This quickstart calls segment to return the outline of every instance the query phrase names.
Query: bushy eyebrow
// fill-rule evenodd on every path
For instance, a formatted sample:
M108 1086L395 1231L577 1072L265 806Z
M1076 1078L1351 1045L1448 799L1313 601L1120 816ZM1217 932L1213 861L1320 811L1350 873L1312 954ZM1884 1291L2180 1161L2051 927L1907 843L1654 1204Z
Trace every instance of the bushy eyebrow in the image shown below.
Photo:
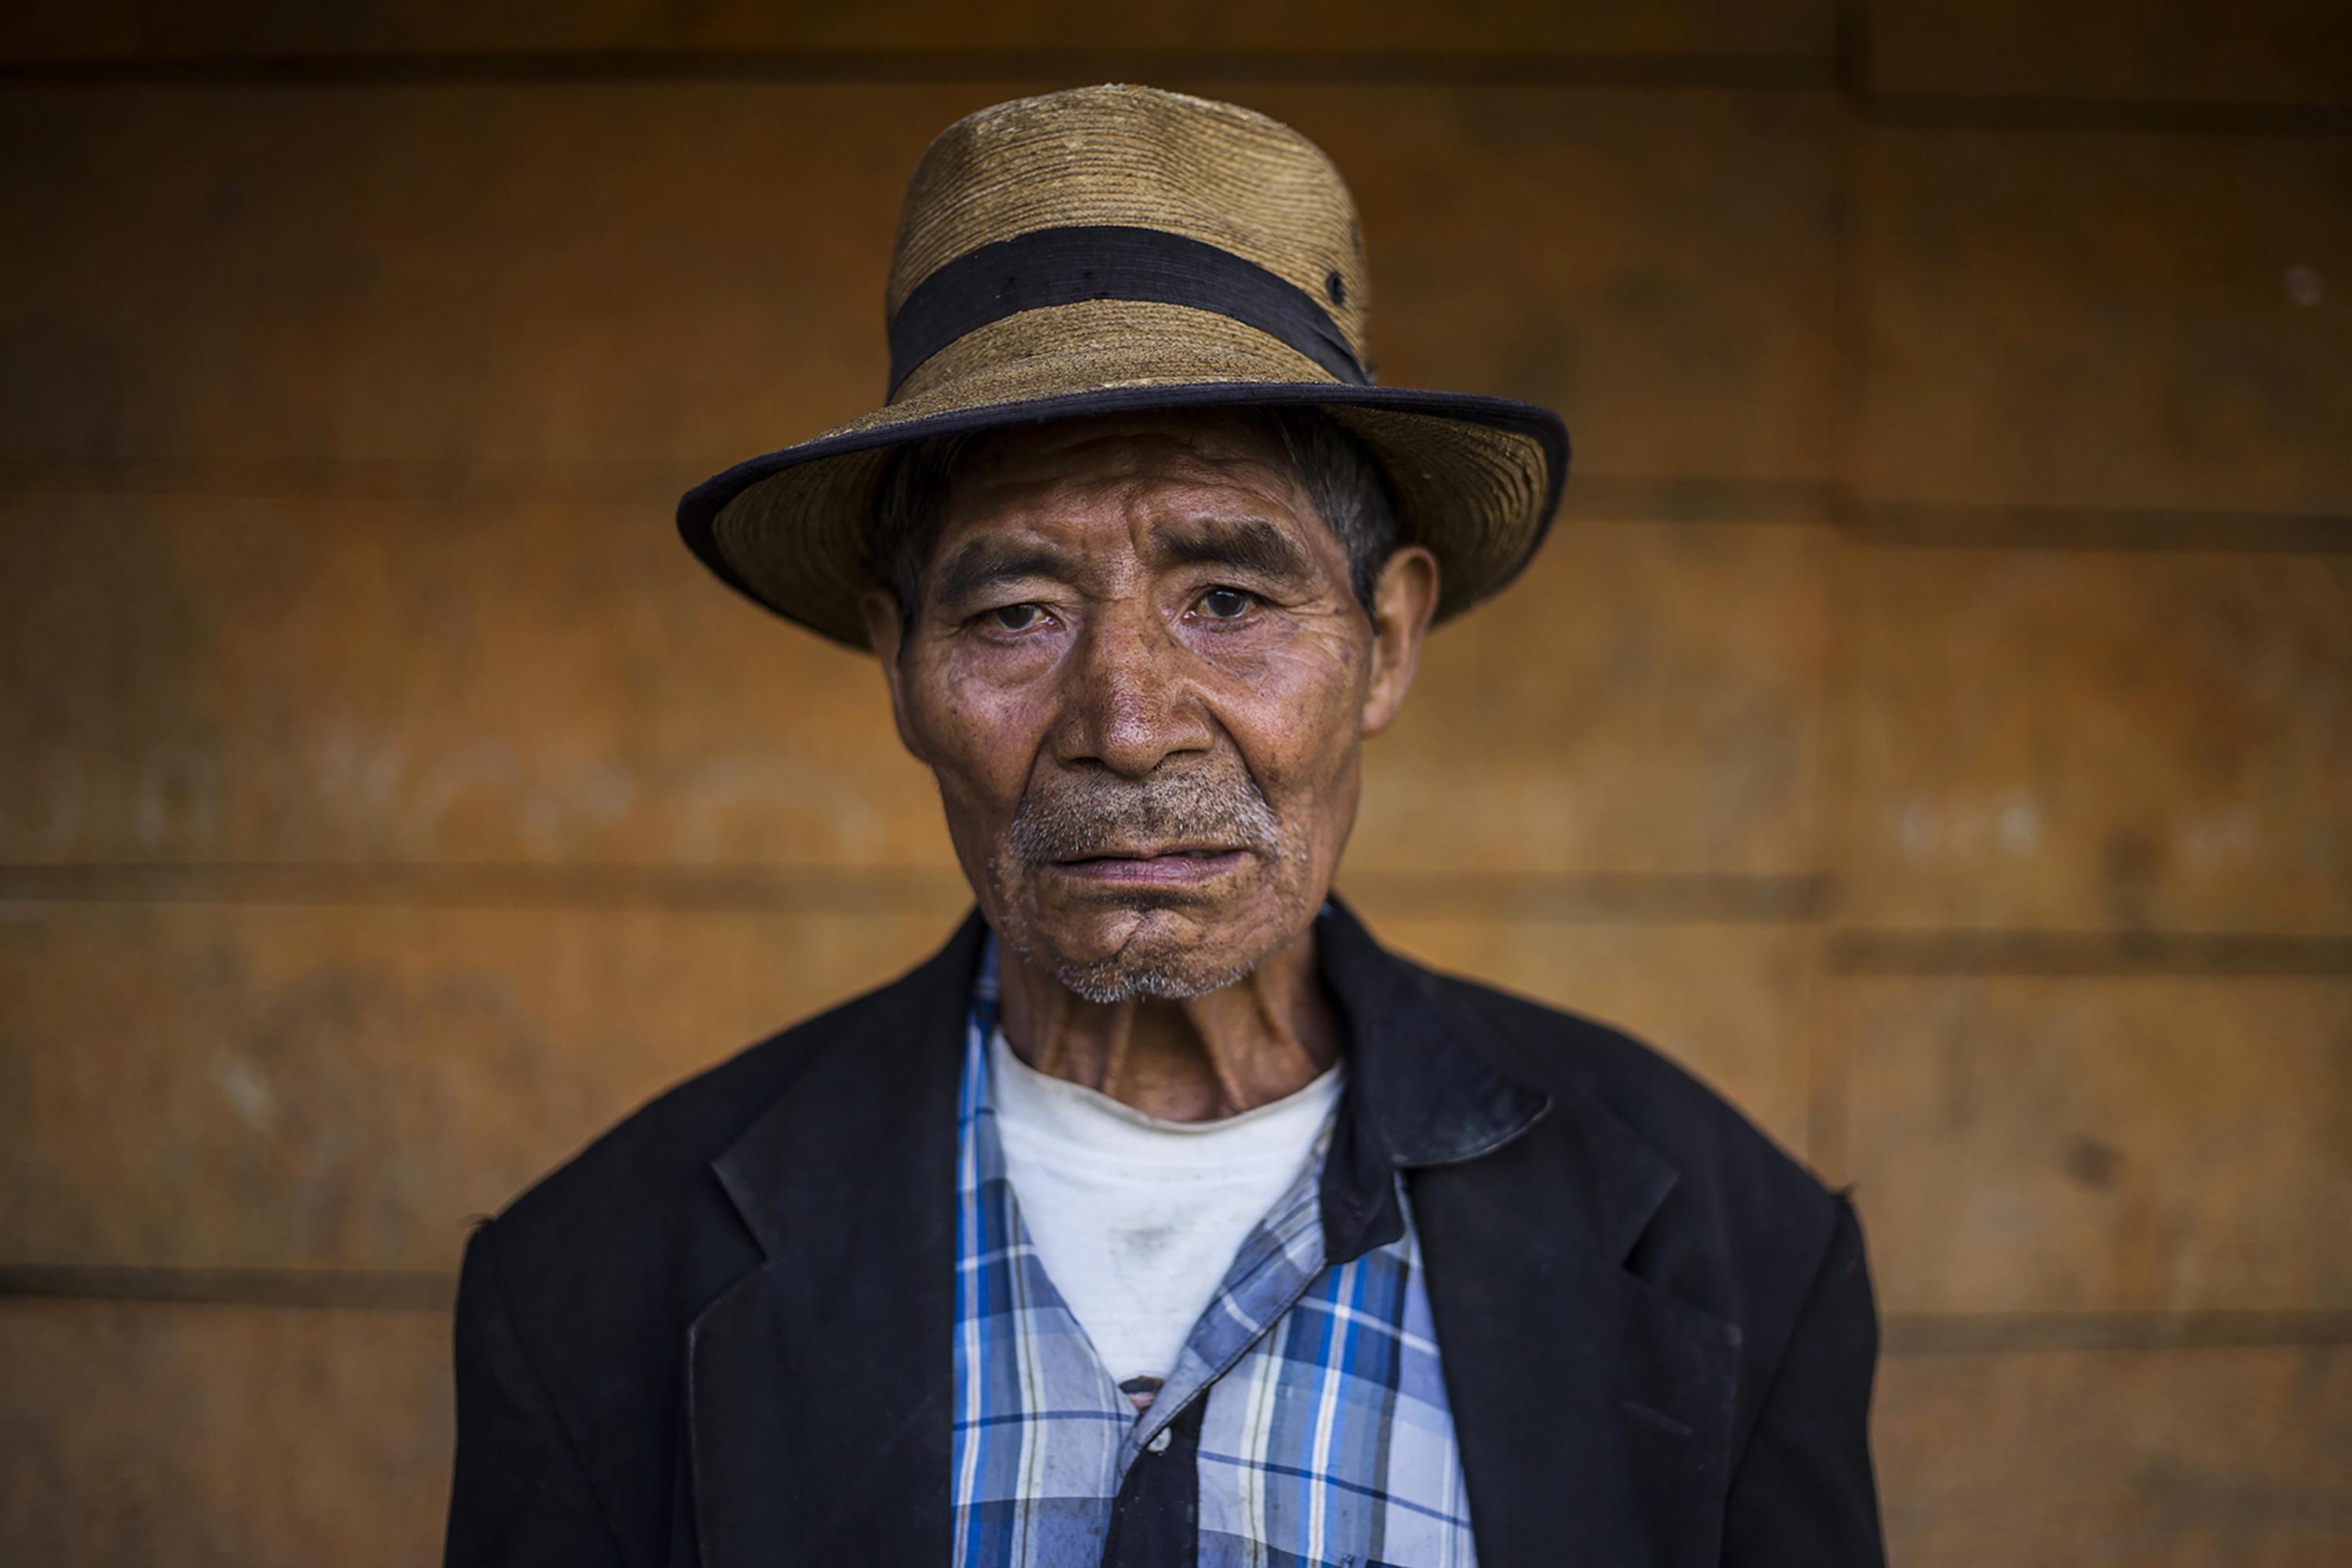
M1150 549L1155 567L1209 563L1287 582L1311 577L1314 566L1308 552L1278 524L1262 518L1192 519L1154 530ZM930 592L933 602L953 605L1001 582L1029 578L1075 582L1078 568L1066 553L1033 541L1011 542L983 537L970 540L951 552L932 574Z
M1070 562L1060 552L1031 542L1012 542L978 537L957 548L937 570L932 582L932 596L939 602L954 604L998 582L1026 577L1042 577L1066 582L1070 576Z
M1220 565L1279 579L1300 580L1313 575L1313 560L1301 543L1278 524L1262 518L1194 519L1153 531L1152 553L1159 563L1170 565L1200 564Z

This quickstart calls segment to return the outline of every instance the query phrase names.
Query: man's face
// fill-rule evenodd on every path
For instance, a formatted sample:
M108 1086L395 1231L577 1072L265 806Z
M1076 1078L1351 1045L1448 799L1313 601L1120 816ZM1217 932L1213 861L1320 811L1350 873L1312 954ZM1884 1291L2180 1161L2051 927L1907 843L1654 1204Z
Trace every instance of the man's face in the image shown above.
M904 648L896 605L878 593L866 605L906 744L936 773L956 853L986 915L1013 950L1093 1001L1194 995L1237 980L1307 929L1327 891L1357 808L1360 740L1388 723L1401 702L1435 594L1435 563L1419 548L1399 552L1383 573L1379 633L1351 591L1348 558L1276 452L1230 417L1178 415L1067 421L992 437L958 468Z

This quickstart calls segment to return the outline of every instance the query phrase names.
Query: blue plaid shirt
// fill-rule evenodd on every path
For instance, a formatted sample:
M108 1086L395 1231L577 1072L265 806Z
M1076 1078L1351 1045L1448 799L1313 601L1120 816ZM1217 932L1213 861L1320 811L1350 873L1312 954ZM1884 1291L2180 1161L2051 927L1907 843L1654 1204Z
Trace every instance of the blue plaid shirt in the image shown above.
M989 1087L987 1043L996 1026L994 942L982 959L969 1019L959 1110L959 1242L951 1493L958 1568L1049 1568L1099 1563L1120 1487L1129 1468L1195 1402L1203 1402L1198 1442L1198 1563L1208 1566L1275 1564L1468 1568L1475 1561L1462 1474L1410 1210L1402 1237L1339 1267L1327 1267L1318 1192L1328 1128L1297 1181L1248 1237L1155 1400L1139 1416L1106 1369L1036 1258L1003 1167Z

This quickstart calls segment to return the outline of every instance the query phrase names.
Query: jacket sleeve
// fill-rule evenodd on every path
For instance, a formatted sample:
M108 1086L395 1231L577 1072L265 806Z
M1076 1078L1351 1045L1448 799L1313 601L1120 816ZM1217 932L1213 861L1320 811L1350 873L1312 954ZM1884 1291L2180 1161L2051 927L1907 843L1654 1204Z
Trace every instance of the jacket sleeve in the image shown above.
M1877 1321L1859 1224L1849 1201L1840 1195L1836 1224L1731 1481L1721 1562L1732 1568L1882 1568L1885 1559L1868 1436L1868 1414L1878 1345Z
M619 1568L621 1559L615 1539L595 1505L579 1458L525 1352L497 1283L491 1250L491 1224L477 1228L467 1245L457 1303L454 1344L457 1433L445 1560L447 1568L520 1568L538 1564Z

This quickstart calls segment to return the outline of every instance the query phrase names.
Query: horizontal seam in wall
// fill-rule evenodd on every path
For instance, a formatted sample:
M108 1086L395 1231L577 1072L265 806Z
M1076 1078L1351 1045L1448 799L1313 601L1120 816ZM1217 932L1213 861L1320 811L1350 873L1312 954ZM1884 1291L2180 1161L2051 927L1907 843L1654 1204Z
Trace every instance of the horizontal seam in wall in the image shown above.
M2085 931L1916 929L1896 930L1848 927L1830 929L1823 942L1823 964L1830 973L1844 975L2013 977L2162 976L2336 976L2352 974L2352 935L2243 931Z
M2293 1311L2234 1310L2172 1312L2131 1311L1937 1313L1887 1312L1882 1323L1882 1346L1888 1353L1925 1355L2053 1351L2178 1350L2352 1344L2352 1310Z
M1952 503L1855 499L1840 502L1836 513L1843 526L1864 544L1883 548L2043 549L2074 551L2225 552L2331 554L2352 550L2352 513L2019 503Z
M1525 873L1370 868L1341 871L1338 894L1379 908L1381 920L1558 925L1734 924L1806 926L1822 931L1826 973L1862 976L2337 975L2352 973L2352 934L2248 931L2067 930L1838 925L1844 889L1829 874ZM25 912L40 905L220 906L373 909L646 911L944 918L971 902L968 886L950 867L939 867L434 864L382 862L337 864L68 864L0 866L0 904Z
M2167 135L2284 137L2328 137L2352 134L2352 104L2324 102L2263 102L2252 100L2055 97L1976 92L1889 91L1865 89L1854 97L1854 107L1863 122L1871 129L2102 134L2117 132Z
M899 914L935 912L943 902L968 902L966 884L949 868L778 867L751 869L669 866L363 863L278 865L230 864L0 866L0 904L61 903L236 904L323 907L504 908Z
M0 88L277 87L719 83L832 85L1150 79L1268 85L1519 86L1601 90L1816 92L1834 96L1869 128L2076 133L2129 132L2210 136L2330 136L2352 134L2352 104L2322 100L2054 96L1979 90L1885 89L1870 85L1863 68L1833 47L1822 52L1635 52L1596 50L1251 48L993 49L596 48L282 54L227 51L142 56L91 55L0 60Z
M968 887L951 868L768 866L755 868L662 865L570 865L289 864L224 863L174 865L72 864L0 867L0 904L225 904L295 907L567 909L920 916L969 902ZM1407 909L1414 921L1508 919L1526 922L1660 921L1809 923L1822 918L1835 894L1827 879L1814 875L1529 874L1369 868L1343 873L1339 892Z
M1832 58L1825 53L1464 49L1148 48L635 48L278 54L226 52L141 57L95 56L0 61L0 86L108 87L161 85L294 86L584 83L761 83L843 85L1017 80L1024 79L1121 79L1139 77L1299 85L1523 85L1615 89L1829 91L1834 87Z
M1570 523L1790 525L1833 527L1868 548L2050 550L2074 552L2225 552L2331 555L2352 552L2352 513L2019 503L1953 503L1860 498L1830 481L1709 476L1602 475L1571 477L1561 497L1560 518ZM141 500L162 502L446 504L485 507L668 507L685 479L652 479L649 466L600 480L594 472L471 477L452 483L446 470L388 464L301 467L210 475L175 464L53 464L0 461L0 507L58 500Z
M455 1302L457 1275L439 1271L86 1266L0 1265L0 1299L140 1302L404 1310L446 1310Z

